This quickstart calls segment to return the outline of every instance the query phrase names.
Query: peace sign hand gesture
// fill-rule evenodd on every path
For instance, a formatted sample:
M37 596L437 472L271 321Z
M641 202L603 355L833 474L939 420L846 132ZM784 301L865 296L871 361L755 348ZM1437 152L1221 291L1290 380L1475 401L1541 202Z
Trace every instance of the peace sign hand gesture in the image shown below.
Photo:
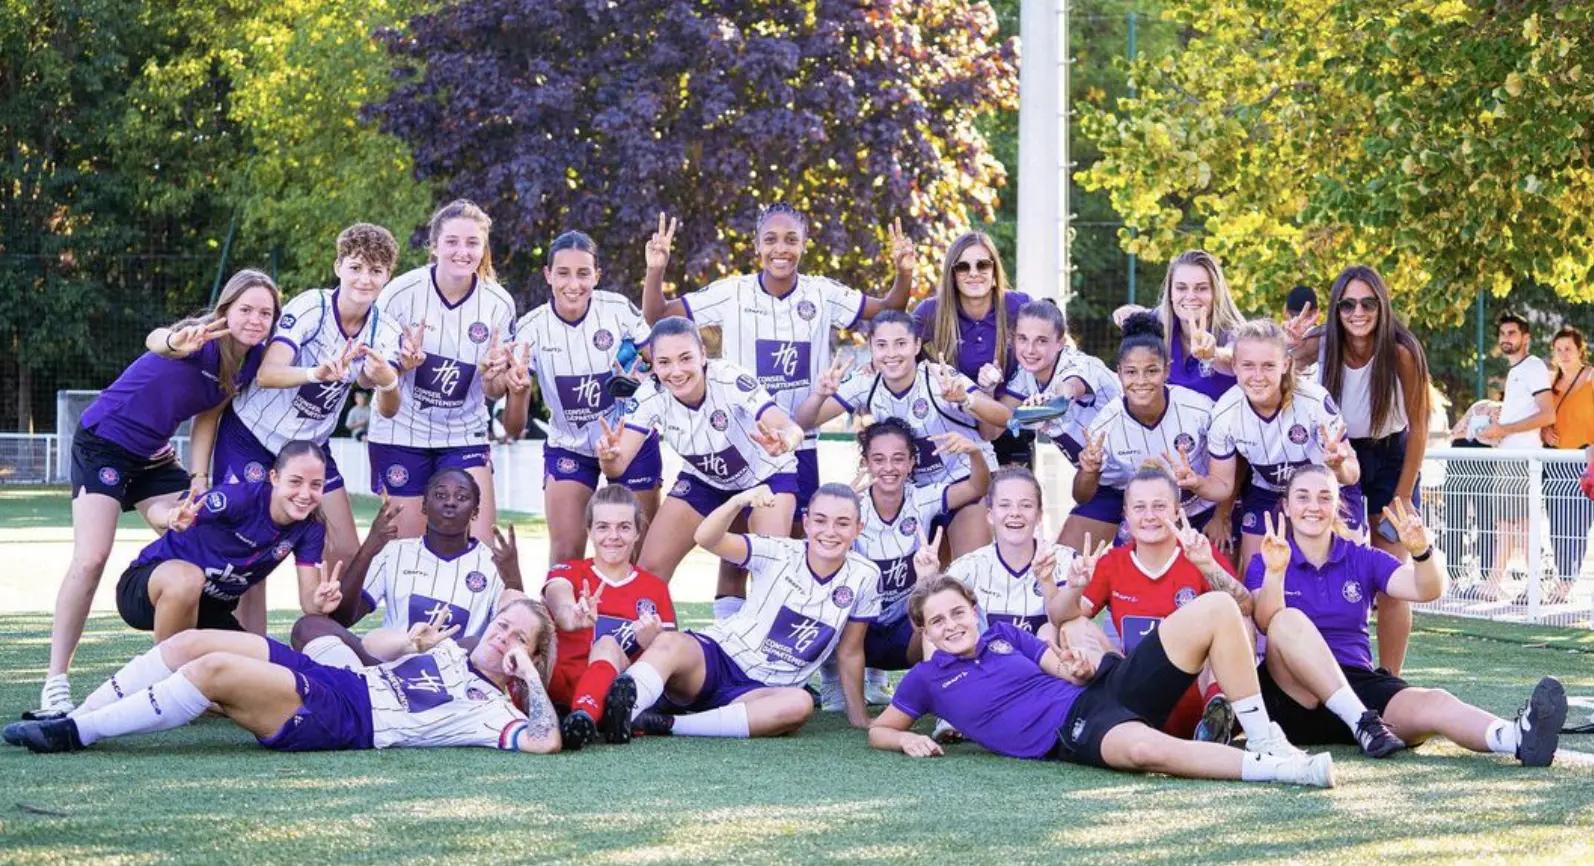
M328 615L337 610L343 599L340 580L345 563L340 560L335 562L329 571L324 561L319 567L319 580L314 593L313 602L319 612Z
M942 397L947 403L960 404L967 402L969 396L965 379L950 366L944 363L939 363L934 367L938 387Z
M985 391L993 393L1006 379L1002 369L993 363L986 363L978 370L977 381L978 386Z
M1288 347L1293 349L1306 339L1310 331L1317 323L1319 315L1315 304L1309 303L1302 308L1300 313L1293 317L1286 317L1282 327L1285 333Z
M1100 474L1104 466L1106 457L1105 446L1107 431L1103 430L1098 434L1088 434L1085 448L1081 450L1078 458L1080 470L1092 474Z
M813 391L823 397L830 397L837 393L840 385L854 365L854 359L849 356L838 355L833 361L827 371L822 373Z
M917 262L915 249L911 240L902 230L900 218L895 218L889 229L890 257L895 271L901 275L908 276L912 275L916 267Z
M206 324L194 324L169 332L167 340L168 346L174 352L184 357L191 355L199 350L207 343L228 334L228 326L225 318L219 318Z
M854 492L861 496L866 494L872 486L873 480L872 474L866 465L860 465L850 485Z
M665 212L660 212L658 218L658 228L646 243L645 252L645 264L649 270L661 270L666 267L671 253L674 235L678 227L678 220L672 217L667 219Z
M200 507L200 498L196 498L191 491L185 491L179 498L168 516L167 525L167 531L181 532L191 527L196 520Z
M761 420L757 420L755 430L748 436L771 456L780 456L793 450L801 443L802 432L797 429L795 437L790 434L795 428L776 428ZM797 442L792 441L793 437Z
M1319 428L1324 454L1324 465L1333 470L1338 470L1354 453L1352 446L1344 437L1346 427L1341 423L1323 423Z
M972 440L961 434L949 431L932 435L928 438L935 443L934 453L939 456L960 455L973 454L979 450L979 446Z
M519 572L518 550L514 525L509 523L506 530L501 530L496 525L492 527L492 540L489 544L489 549L494 563L501 575L511 572L518 576Z
M1419 513L1412 509L1407 501L1397 498L1382 510L1383 515L1395 528L1402 546L1414 557L1429 551L1431 547L1431 540L1427 529Z
M336 357L327 359L316 366L310 374L313 381L324 383L342 382L346 377L350 366L365 346L360 341L356 340L346 344L344 351Z
M624 428L623 424L619 423L611 427L606 417L601 415L598 419L601 431L600 435L595 443L595 452L601 463L611 461L619 458L621 440Z
M424 348L424 341L427 322L423 319L413 326L409 326L402 328L399 362L405 372L413 371L424 363L426 356Z
M1177 458L1164 451L1163 458L1168 465L1178 487L1185 491L1195 491L1204 480L1203 476L1195 472L1188 458L1188 449L1180 444L1176 449Z
M401 504L391 502L385 489L382 494L381 506L368 531L368 537L375 536L390 541L397 537L399 518L404 509Z
M1164 522L1173 536L1182 548L1187 559L1200 570L1204 571L1216 565L1212 544L1206 536L1191 525L1184 509L1180 507L1176 519L1163 518Z
M588 584L583 586L580 596L575 605L575 615L574 620L577 629L591 628L595 626L598 616L598 610L602 594L606 586L602 581L598 581L596 592L592 591L592 585Z
M508 390L513 393L520 394L527 392L532 384L529 370L530 362L530 343L512 343L507 346L506 356L509 364L505 373Z
M1184 321L1190 332L1190 355L1200 361L1208 364L1216 357L1217 343L1216 337L1207 329L1207 322L1211 314L1207 311Z
M1031 573L1040 588L1057 586L1056 546L1037 540L1035 553L1031 563Z
M399 371L390 364L375 350L362 343L358 344L357 357L362 363L362 371L369 381L380 390L388 390L397 384Z
M1285 529L1283 518L1279 517L1276 522L1272 511L1264 512L1265 530L1261 543L1261 551L1266 571L1271 574L1282 574L1288 567L1291 557L1291 548L1285 536Z
M1067 584L1070 588L1082 589L1088 585L1100 560L1111 549L1110 540L1103 540L1099 545L1093 544L1092 534L1087 532L1084 539L1083 550L1074 557L1070 564L1067 576Z
M633 626L633 634L639 646L647 649L662 630L662 624L656 613L651 610L644 610L637 617Z
M939 551L945 527L938 528L934 538L927 541L922 526L918 533L919 544L914 554L913 565L916 582L931 578L940 571Z

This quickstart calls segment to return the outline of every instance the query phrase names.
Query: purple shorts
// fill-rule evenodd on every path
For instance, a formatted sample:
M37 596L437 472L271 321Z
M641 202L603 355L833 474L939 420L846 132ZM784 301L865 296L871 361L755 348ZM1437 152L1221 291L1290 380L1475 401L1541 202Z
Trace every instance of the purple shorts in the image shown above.
M714 487L694 477L681 473L672 487L668 495L686 502L701 516L706 517L714 510L728 501L740 491L730 491ZM796 495L798 491L798 476L794 473L779 473L757 483L767 485L775 494L786 493Z
M656 706L663 712L674 715L702 712L728 705L749 691L769 687L749 677L723 650L714 640L695 632L686 633L698 641L703 652L705 673L702 687L693 700L685 705L666 697L661 698Z
M370 442L368 446L372 492L380 494L385 489L390 496L422 496L429 478L438 471L451 468L466 469L491 466L490 446L485 444L448 448L419 448Z
M554 446L544 446L545 487L548 480L574 481L596 491L601 473L598 458ZM662 461L657 434L652 434L647 438L626 470L616 482L636 492L655 490L662 485Z
M799 520L805 516L809 502L820 485L817 455L817 448L799 450L795 453L797 464L796 470L797 482L796 497L797 503L793 518Z
M293 671L302 706L270 737L256 737L262 746L280 751L360 750L373 748L372 707L364 677L349 670L323 665L281 643L268 639L269 661Z
M1087 501L1076 504L1070 512L1072 515L1118 525L1123 519L1123 504L1124 490L1100 484L1095 494Z
M258 440L230 407L223 414L219 424L213 451L212 464L213 482L219 484L265 481L277 457ZM326 458L326 476L323 492L328 493L344 488L345 482L326 443L319 443Z
M911 645L914 628L909 617L903 616L894 623L884 624L877 621L869 623L865 638L865 663L867 667L883 670L905 670L911 667L907 655Z

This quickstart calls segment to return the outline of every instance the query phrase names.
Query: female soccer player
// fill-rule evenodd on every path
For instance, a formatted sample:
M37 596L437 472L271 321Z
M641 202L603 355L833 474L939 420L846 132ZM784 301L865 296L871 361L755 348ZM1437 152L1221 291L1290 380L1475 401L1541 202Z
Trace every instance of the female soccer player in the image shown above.
M622 351L633 353L647 344L651 332L638 309L619 293L594 290L602 277L596 244L584 233L569 230L551 242L544 276L552 290L549 302L524 315L515 326L516 341L526 348L550 417L549 439L544 443L544 494L549 536L549 561L557 563L583 558L588 534L580 521L601 475L595 445L603 430L597 422L602 416L617 417L615 388L636 385L634 380L616 372ZM662 467L657 436L650 436L618 482L635 492L650 519L658 509ZM527 401L512 400L503 420L509 436L518 438L526 425Z
M173 729L195 720L214 704L235 723L254 734L262 746L279 751L359 750L372 748L474 746L538 753L559 752L560 734L544 688L553 655L553 628L541 606L523 598L500 611L481 640L468 653L433 624L418 625L409 632L385 631L378 636L395 662L353 670L324 664L275 641L255 635L203 630L180 633L126 664L69 718L46 722L20 722L5 727L4 739L37 752L78 751L108 738ZM504 692L512 685L524 691L523 709Z
M1234 328L1243 321L1216 258L1203 250L1191 250L1180 254L1170 262L1155 313L1165 335L1165 352L1171 359L1169 382L1201 393L1215 401L1235 384L1228 345ZM1144 312L1143 308L1127 304L1115 311L1114 318L1121 326L1133 313Z
M916 719L930 713L954 724L970 738L995 754L1028 759L1052 759L1133 772L1159 772L1182 777L1334 786L1331 755L1308 755L1292 747L1269 717L1259 692L1249 635L1233 598L1220 592L1203 595L1171 615L1126 658L1095 645L1052 644L1004 622L980 632L975 594L954 578L941 575L918 587L910 600L910 614L936 648L933 656L915 666L901 682L890 705L869 728L870 746L915 757L942 756L940 743L909 730ZM1176 739L1158 731L1173 705L1208 664L1239 709L1238 717L1247 734L1247 751L1219 744Z
M1104 406L1122 396L1122 389L1116 376L1098 359L1068 346L1066 321L1061 310L1051 301L1034 301L1020 307L1014 333L1014 354L1018 366L1003 388L1002 402L1013 409L1022 405L1042 405L1060 395L1070 401L1065 415L1036 425L1077 468L1078 455L1087 441L1086 431ZM1063 525L1058 542L1082 550L1086 534L1101 540L1111 538L1121 518L1118 497L1101 488L1094 499L1076 504ZM981 370L981 380L988 380L1001 371Z
M676 619L667 585L660 578L632 564L639 541L646 533L647 518L636 496L623 485L608 485L589 498L585 518L594 557L554 564L543 587L543 596L558 631L557 661L549 686L549 696L562 715L561 728L565 749L577 750L598 740L601 730L608 742L622 742L629 737L631 720L628 713L606 714L605 697L616 676L650 645L662 629L674 629Z
M1589 465L1594 465L1594 386L1594 368L1586 363L1586 343L1583 332L1568 324L1552 337L1552 359L1555 369L1552 381L1552 395L1556 411L1556 423L1541 430L1546 447L1588 451ZM1559 582L1549 596L1550 603L1562 603L1568 600L1580 574L1587 543L1587 529L1594 521L1594 506L1579 491L1579 478L1584 472L1584 465L1568 462L1546 462L1544 466L1546 503Z
M1265 512L1277 515L1279 498L1290 476L1302 466L1316 464L1329 465L1349 494L1343 506L1353 528L1361 528L1361 496L1354 486L1361 475L1355 452L1344 438L1345 424L1326 391L1314 382L1297 380L1283 329L1269 319L1241 323L1234 331L1233 358L1239 384L1217 401L1208 433L1209 465L1205 474L1198 472L1180 455L1170 455L1175 477L1181 487L1208 501L1227 501L1236 494L1239 456L1251 466L1250 481L1240 493L1242 534L1239 561L1243 569L1259 548Z
M1513 723L1462 702L1444 690L1410 687L1403 679L1372 665L1367 620L1374 592L1419 604L1441 596L1445 580L1421 517L1401 499L1394 499L1382 515L1394 525L1411 561L1405 562L1349 539L1339 518L1339 484L1330 469L1307 465L1291 476L1284 498L1288 529L1269 525L1260 554L1246 570L1246 585L1254 591L1256 625L1267 633L1279 612L1295 608L1314 624L1328 644L1353 692L1366 706L1379 713L1400 740L1412 746L1438 734L1472 751L1515 755L1526 767L1551 764L1568 708L1564 688L1554 677L1543 677ZM1282 676L1271 663L1263 670L1263 692L1268 708L1291 739L1304 744L1354 742L1341 716L1320 701L1296 676Z
M776 736L797 731L812 713L815 705L804 685L831 652L839 654L849 723L864 728L870 723L863 695L864 635L879 611L878 568L851 547L860 529L857 496L848 485L828 483L817 490L804 517L805 540L730 532L731 522L743 508L768 508L776 495L764 485L738 493L703 520L695 535L698 545L749 570L749 602L735 614L698 632L663 632L609 690L605 713L629 715L635 728L646 734L735 737Z
M1204 395L1169 382L1169 352L1156 318L1148 313L1135 313L1125 321L1116 365L1124 396L1105 405L1090 426L1084 448L1080 452L1073 487L1074 501L1089 503L1104 492L1122 513L1122 489L1139 468L1149 462L1188 463L1192 470L1203 475L1208 461L1208 434L1214 403ZM1228 503L1215 508L1212 503L1187 490L1182 505L1186 513L1221 550L1229 545Z
M969 462L982 458L993 469L996 457L987 440L1007 423L1012 411L946 365L917 360L921 346L910 317L898 311L885 311L875 317L870 330L869 343L874 372L864 372L842 379L846 367L834 364L797 409L796 422L810 430L845 412L868 415L877 419L892 417L902 419L914 429L917 458L912 480L915 486L947 482L970 475ZM972 526L955 516L950 517L948 535L953 556L961 555L989 542L988 528L982 525ZM938 454L934 435L954 432L980 443L977 454ZM983 517L983 510L977 502L967 508Z
M199 497L183 501L169 512L164 535L143 549L120 578L117 587L117 607L125 622L137 630L153 630L158 642L188 628L244 630L234 613L240 597L251 587L265 580L290 553L297 563L301 605L305 613L331 613L340 603L339 567L326 568L322 561L325 529L318 515L327 465L320 446L305 440L295 440L282 447L264 481L219 485Z
M304 291L286 304L254 382L242 390L221 416L213 461L215 479L224 484L263 481L279 450L290 440L310 440L324 447L336 429L353 383L376 390L376 410L389 418L399 410L397 358L383 359L372 347L396 343L397 330L372 308L389 278L398 254L397 242L384 227L361 223L347 227L337 238L334 270L340 280L337 288ZM347 563L359 545L352 507L336 464L329 452L322 510L327 529L326 563Z
M672 317L657 321L652 332L653 376L634 396L635 404L620 426L610 427L606 419L598 420L603 433L594 447L606 475L621 478L651 435L657 433L684 459L681 472L646 538L638 561L642 567L668 581L693 544L692 534L704 517L737 493L767 483L775 494L748 517L750 531L772 535L789 533L797 488L795 452L804 437L753 375L730 361L709 360L696 326L686 318ZM717 619L734 612L745 592L745 582L722 570L714 609Z
M68 712L73 706L67 672L113 544L118 514L136 509L153 528L164 528L182 490L197 494L209 486L208 470L216 420L223 404L253 380L280 305L280 295L271 279L259 271L243 270L228 279L212 312L153 331L145 342L150 351L133 362L86 410L72 439L73 557L57 594L47 677L42 688L39 709L27 715L41 717ZM188 418L194 418L190 454L193 477L180 466L169 440Z
M1051 635L1055 625L1048 616L1048 606L1058 589L1058 577L1067 573L1076 551L1044 541L1039 536L1043 504L1040 484L1029 470L1018 466L1003 467L992 475L986 499L994 541L953 561L946 572L971 588L986 623L1005 623L1032 634Z
M489 405L508 391L509 353L500 341L513 335L514 299L496 282L488 242L491 220L477 205L461 198L434 212L429 224L430 264L398 276L383 290L376 304L380 315L396 327L399 343L381 348L382 357L397 357L404 371L400 379L401 405L395 417L373 417L368 438L373 492L384 492L402 505L399 537L421 535L425 523L418 503L427 480L440 468L461 467L471 474L484 494L472 535L489 541L496 516L488 440Z

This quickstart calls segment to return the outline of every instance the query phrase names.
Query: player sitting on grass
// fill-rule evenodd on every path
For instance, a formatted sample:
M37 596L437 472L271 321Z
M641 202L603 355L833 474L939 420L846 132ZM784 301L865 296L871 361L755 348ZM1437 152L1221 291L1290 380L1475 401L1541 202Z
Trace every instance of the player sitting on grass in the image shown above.
M956 726L964 735L997 754L1028 759L1055 759L1118 770L1165 773L1179 777L1282 782L1331 788L1334 783L1330 754L1308 755L1294 748L1267 716L1254 669L1252 643L1235 600L1224 593L1205 593L1168 616L1127 658L1092 646L1072 646L1065 629L1054 646L1011 624L999 621L980 634L974 594L955 578L940 575L920 585L910 598L910 614L936 648L932 656L909 671L897 688L892 703L868 729L872 747L924 757L944 754L936 740L909 730L918 717L932 713ZM1238 719L1248 734L1248 750L1174 738L1158 730L1204 666L1209 663L1236 707Z
M594 557L556 564L551 568L542 594L558 631L558 658L548 690L555 707L563 714L561 727L565 749L576 750L597 740L601 726L609 742L622 742L630 737L630 712L605 714L605 697L615 678L666 629L675 628L675 614L667 586L659 577L633 564L633 557L647 526L640 499L624 485L610 484L597 490L587 501L585 520Z
M1445 578L1420 515L1397 497L1383 513L1412 559L1404 564L1389 553L1351 541L1340 519L1340 486L1330 470L1318 465L1297 468L1283 493L1288 530L1268 523L1259 554L1246 571L1246 585L1255 592L1255 622L1270 636L1279 625L1306 618L1320 631L1356 697L1380 714L1400 740L1413 745L1439 734L1472 751L1514 755L1526 766L1549 766L1568 710L1564 686L1552 676L1541 679L1513 723L1462 702L1445 690L1410 687L1403 679L1373 667L1367 622L1375 592L1410 602L1430 602L1442 596ZM1350 736L1332 702L1320 704L1306 677L1293 668L1280 671L1271 661L1262 672L1262 689L1268 708L1289 736L1303 743L1350 743Z
M561 734L544 688L553 657L553 627L543 607L524 598L502 609L469 655L433 622L415 626L408 634L385 629L376 633L378 647L398 660L378 666L350 669L323 664L282 644L251 634L212 630L187 630L130 661L66 719L8 724L3 739L36 752L77 751L107 738L173 729L193 721L215 703L228 718L255 735L260 744L279 751L349 750L400 747L480 746L540 753L558 752ZM505 691L515 679L524 687L522 711Z
M606 714L630 713L634 728L648 734L739 737L780 735L797 731L814 711L814 698L803 686L832 651L838 653L848 719L857 728L870 724L863 696L864 641L868 626L879 613L879 568L851 547L861 528L857 495L846 484L822 484L810 501L804 520L805 540L729 533L730 522L745 508L766 508L776 495L764 485L738 493L705 517L694 538L697 544L749 572L748 597L743 609L699 632L663 632L608 692Z

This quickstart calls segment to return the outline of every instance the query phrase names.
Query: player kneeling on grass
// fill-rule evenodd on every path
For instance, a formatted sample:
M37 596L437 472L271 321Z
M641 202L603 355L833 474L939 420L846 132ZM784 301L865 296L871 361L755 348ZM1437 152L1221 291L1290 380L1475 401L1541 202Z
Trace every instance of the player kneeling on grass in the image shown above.
M1331 471L1319 466L1298 467L1283 495L1288 530L1268 523L1260 553L1247 568L1246 585L1254 591L1256 623L1272 638L1274 630L1308 620L1320 632L1356 698L1380 715L1400 740L1414 745L1437 734L1473 751L1515 755L1526 766L1548 766L1553 759L1568 709L1563 685L1552 676L1541 679L1513 723L1462 702L1444 690L1412 687L1386 670L1373 668L1367 622L1375 592L1408 602L1432 602L1444 593L1444 575L1420 516L1398 498L1383 510L1412 561L1403 563L1388 553L1352 541L1339 518L1340 488ZM1334 698L1318 703L1324 688L1294 666L1276 666L1271 656L1261 672L1265 704L1289 736L1303 743L1352 742L1347 715L1334 707Z
M805 540L729 533L730 522L745 508L766 508L775 496L766 485L736 494L706 517L696 531L695 543L749 572L748 599L740 611L698 632L663 632L608 692L606 713L629 712L635 729L647 734L741 737L776 736L797 731L814 711L814 697L803 686L832 652L838 653L848 720L859 728L870 724L863 696L864 641L868 626L879 613L879 567L851 548L861 528L858 498L847 484L822 484L811 498L804 520Z
M675 628L675 616L667 585L657 576L632 564L638 543L646 530L646 518L639 498L626 486L611 484L593 493L587 502L585 520L594 557L553 565L542 592L558 631L558 658L549 687L550 698L562 714L561 729L566 750L576 750L598 739L600 728L609 743L628 741L631 729L630 712L606 713L605 698L615 678L666 629Z
M1283 782L1331 788L1334 783L1330 754L1308 755L1292 746L1267 716L1256 677L1251 641L1234 598L1221 592L1202 595L1171 614L1127 658L1092 646L1074 648L1063 629L1055 646L1007 623L994 623L980 634L974 594L954 577L939 576L921 584L910 598L910 614L936 649L930 658L913 667L898 686L891 704L868 729L871 746L919 757L943 755L940 743L909 730L917 718L931 713L955 725L964 735L997 754L1028 759L1054 759L1118 770L1164 773L1179 777ZM1248 749L1174 738L1157 730L1208 662L1232 700L1248 737Z
M213 630L190 630L169 639L128 663L64 720L13 723L4 729L4 740L40 752L77 751L106 738L173 729L199 718L214 701L232 721L254 734L262 745L280 751L348 750L399 747L480 746L543 753L560 750L560 735L545 686L553 655L553 626L542 606L524 599L505 606L469 654L435 623L417 625L407 634L390 630L380 638L400 658L384 665L350 669L322 664L282 644L260 636ZM523 710L505 693L513 680L524 688Z

